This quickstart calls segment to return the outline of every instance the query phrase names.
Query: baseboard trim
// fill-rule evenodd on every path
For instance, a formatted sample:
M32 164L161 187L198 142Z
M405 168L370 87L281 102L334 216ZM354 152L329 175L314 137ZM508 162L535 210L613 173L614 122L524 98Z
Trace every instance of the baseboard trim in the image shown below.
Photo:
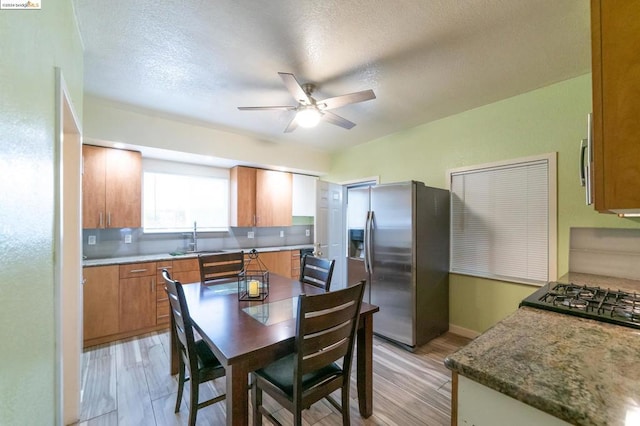
M480 333L476 331L458 326L453 324L449 324L449 329L448 331L454 334L462 336L467 338L474 339L480 335L482 333Z

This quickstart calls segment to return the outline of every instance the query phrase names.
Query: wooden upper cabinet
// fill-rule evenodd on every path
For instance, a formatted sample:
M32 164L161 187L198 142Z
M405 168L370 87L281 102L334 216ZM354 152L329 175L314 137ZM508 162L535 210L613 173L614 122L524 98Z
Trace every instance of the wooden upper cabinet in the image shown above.
M83 195L83 228L103 228L106 220L105 216L105 196L106 164L104 152L104 148L87 145L82 145L83 163L82 189Z
M292 177L290 173L238 166L231 169L230 176L230 183L231 187L230 194L231 226L244 227L251 227L290 226L292 222Z
M256 226L291 226L292 222L292 176L290 173L268 170L258 169L256 172Z
M107 226L113 228L141 228L141 205L142 161L140 152L115 149L108 149L106 157L106 192Z
M100 147L87 145L83 145L83 228L141 228L141 181L142 167L141 154L138 152Z
M230 222L231 226L242 227L250 227L255 226L256 204L256 169L247 167L238 166L230 169Z
M640 109L640 56L637 49L640 44L640 2L623 0L591 0L592 28L593 136L593 183L595 208L599 211L620 213L640 211L640 121L637 116Z

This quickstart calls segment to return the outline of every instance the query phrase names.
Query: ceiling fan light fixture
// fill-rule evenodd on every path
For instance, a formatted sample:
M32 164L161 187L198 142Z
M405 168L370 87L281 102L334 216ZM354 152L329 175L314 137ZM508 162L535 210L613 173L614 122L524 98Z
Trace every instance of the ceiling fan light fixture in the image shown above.
M310 128L314 127L320 122L321 114L319 110L315 108L303 108L305 109L300 109L297 113L296 117L298 125L305 128Z

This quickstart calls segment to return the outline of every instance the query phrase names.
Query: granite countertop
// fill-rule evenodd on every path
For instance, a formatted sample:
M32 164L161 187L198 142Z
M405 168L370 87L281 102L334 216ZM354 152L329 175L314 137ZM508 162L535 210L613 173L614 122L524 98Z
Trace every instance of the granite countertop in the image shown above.
M580 425L625 425L626 416L640 411L640 330L530 307L522 307L464 347L445 359L445 366L470 379L573 424ZM640 281L612 278L583 274L569 274L559 280L631 291L640 290Z
M86 259L82 262L84 267L95 266L101 266L121 264L159 261L168 260L176 260L197 257L199 253L187 253L179 255L172 255L169 253L160 253L156 254L151 254L95 259ZM287 250L297 250L305 248L313 248L313 245L305 245L282 246L266 247L256 247L257 252L263 252ZM242 250L248 252L254 248L235 249L211 250L211 252L232 252Z

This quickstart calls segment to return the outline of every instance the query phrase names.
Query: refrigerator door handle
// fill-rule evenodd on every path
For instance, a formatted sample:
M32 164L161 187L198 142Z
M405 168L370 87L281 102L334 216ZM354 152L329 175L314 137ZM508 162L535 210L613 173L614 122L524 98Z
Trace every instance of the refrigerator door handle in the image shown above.
M364 271L368 273L369 271L369 265L367 265L367 254L369 251L369 246L367 242L369 235L369 212L367 212L367 218L365 219L364 226L364 237L362 243L363 244L364 256L363 261L364 259Z
M363 259L364 261L364 268L366 273L369 273L368 262L367 260L369 247L368 248L368 243L369 221L370 213L368 210L367 212L364 229L363 243L364 255Z
M373 211L368 211L367 226L365 249L366 262L367 268L369 273L373 273L372 252L373 246L372 244L374 215Z

